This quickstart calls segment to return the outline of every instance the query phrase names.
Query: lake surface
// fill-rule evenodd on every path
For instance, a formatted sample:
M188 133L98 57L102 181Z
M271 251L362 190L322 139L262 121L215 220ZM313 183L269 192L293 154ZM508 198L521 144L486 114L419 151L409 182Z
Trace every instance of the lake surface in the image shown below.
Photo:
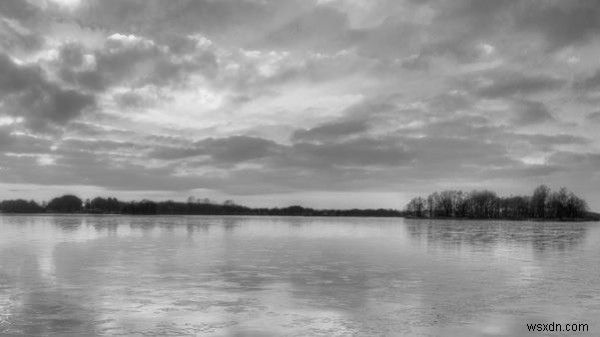
M581 336L599 336L600 330L600 223L563 223L455 221L351 218L217 217L39 216L6 216L0 216L0 335L31 336L152 336L161 335L184 336L534 336L562 334L527 331L526 323L588 323L589 331Z

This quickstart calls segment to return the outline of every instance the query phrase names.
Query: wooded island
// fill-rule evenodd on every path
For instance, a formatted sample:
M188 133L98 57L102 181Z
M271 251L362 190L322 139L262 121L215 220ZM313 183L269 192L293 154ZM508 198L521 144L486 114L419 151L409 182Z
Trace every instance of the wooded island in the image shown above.
M520 196L500 197L494 192L485 190L466 193L462 191L448 190L431 194L427 198L417 197L412 199L405 208L405 215L410 217L425 218L509 219L568 220L598 220L598 215L589 212L588 203L563 187L558 191L553 191L545 185L541 185L534 190L532 196Z

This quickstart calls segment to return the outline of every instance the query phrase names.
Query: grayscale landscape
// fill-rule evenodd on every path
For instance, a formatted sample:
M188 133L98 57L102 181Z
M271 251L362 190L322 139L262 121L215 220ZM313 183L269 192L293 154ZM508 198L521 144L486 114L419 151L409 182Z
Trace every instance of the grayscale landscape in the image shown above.
M600 336L600 132L600 2L593 0L0 0L0 336L547 336Z

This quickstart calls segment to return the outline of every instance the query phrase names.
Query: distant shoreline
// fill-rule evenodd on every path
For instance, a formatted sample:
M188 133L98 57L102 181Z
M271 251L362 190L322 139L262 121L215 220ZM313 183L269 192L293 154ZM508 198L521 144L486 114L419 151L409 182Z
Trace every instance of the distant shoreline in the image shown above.
M223 213L219 214L194 214L174 213L140 214L118 213L86 213L88 212L72 213L46 212L31 213L15 212L0 212L0 215L23 216L125 216L155 217L158 216L236 216L259 217L315 217L338 218L348 218L352 217L363 218L410 218L400 215L343 215L303 215L281 214L227 214Z
M600 214L592 212L590 212L587 216L583 218L516 218L480 218L458 217L418 217L408 215L403 218L414 220L447 220L470 221L519 221L542 222L596 222L600 221Z
M228 214L224 213L218 214L184 214L174 213L164 214L160 213L154 214L138 214L116 213L101 213L79 212L64 213L52 212L27 213L13 212L0 212L0 215L21 216L116 216L130 217L133 216L145 217L168 216L237 216L260 217L314 217L337 218L349 218L353 217L360 218L402 218L410 220L433 220L456 221L480 221L491 222L495 221L534 222L546 223L544 222L600 222L600 213L590 212L587 218L579 218L573 219L569 218L557 219L559 218L552 219L548 218L544 219L536 218L468 218L446 217L418 217L407 215L313 215L291 214Z
M137 215L190 215L243 216L349 217L375 217L444 220L467 220L490 221L497 220L514 221L561 222L579 222L600 221L600 213L590 212L587 202L563 187L557 192L553 192L544 184L535 189L532 196L522 196L500 197L488 190L467 192L447 190L440 193L435 192L426 198L417 197L412 199L404 210L377 208L379 209L317 209L295 205L284 207L250 207L237 204L231 199L221 203L216 203L206 198L200 199L189 197L187 202L170 200L162 201L143 200L137 201L122 201L112 197L105 198L101 197L83 200L76 196L67 194L39 204L35 201L22 199L4 200L0 202L0 214L42 214Z

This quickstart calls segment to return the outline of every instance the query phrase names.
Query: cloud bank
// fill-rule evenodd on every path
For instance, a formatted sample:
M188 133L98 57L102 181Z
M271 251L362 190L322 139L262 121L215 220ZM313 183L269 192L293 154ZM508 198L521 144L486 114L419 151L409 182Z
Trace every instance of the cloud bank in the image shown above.
M489 188L504 193L529 193L536 184L565 185L590 201L592 208L600 208L598 160L600 146L598 110L600 79L597 58L600 47L600 6L594 1L500 1L496 0L418 1L291 0L153 1L8 1L0 3L0 182L2 197L51 195L65 191L132 197L224 197L254 205L299 203L315 207L402 207L408 197L446 188L461 189Z

